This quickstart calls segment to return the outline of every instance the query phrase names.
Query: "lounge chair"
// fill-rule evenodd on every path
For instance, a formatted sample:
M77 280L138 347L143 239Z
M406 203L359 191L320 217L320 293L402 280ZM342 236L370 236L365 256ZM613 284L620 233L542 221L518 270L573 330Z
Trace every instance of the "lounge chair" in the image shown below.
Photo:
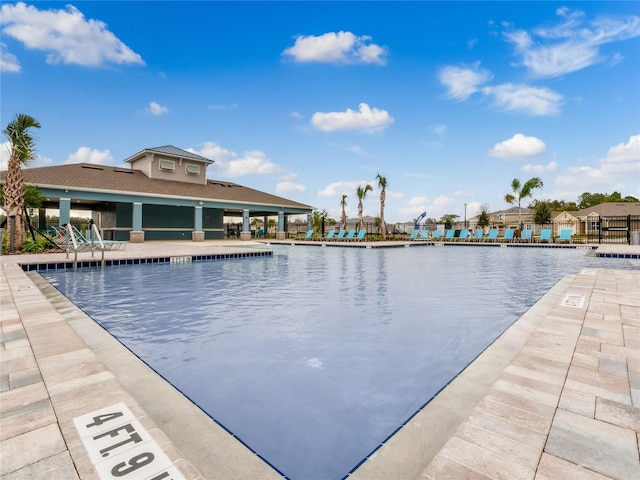
M567 241L568 243L572 243L572 230L570 229L562 229L560 233L560 235L557 241Z
M365 239L366 231L367 233L366 229L361 229L355 237L350 240L357 241L362 241Z
M304 240L309 240L311 239L314 232L314 230L313 229L309 229L306 233L303 239Z
M487 237L486 238L487 241L496 241L498 237L498 229L491 229L489 232Z
M502 238L499 239L506 242L512 242L514 238L514 236L515 230L509 228L505 230Z
M520 237L519 241L526 242L531 242L532 238L532 230L530 229L523 229L521 233L521 237Z
M71 229L75 242L75 248L68 229L69 228L57 227L52 227L57 233L55 240L58 245L68 251L75 249L78 251L103 250L109 250L113 251L123 249L127 246L127 241L119 241L103 240L99 233L96 225L92 223L92 235L96 238L93 240L88 240L74 225L69 225Z
M409 236L404 239L407 240L411 241L416 240L420 232L418 229L414 229Z
M343 240L346 232L344 229L340 229L340 230L337 235L338 236L333 237L332 240Z
M438 229L435 229L431 234L433 240L440 240L441 238L442 231Z
M462 241L467 240L469 239L470 233L468 229L462 229L460 232L458 239L458 241Z
M541 242L544 241L551 241L551 233L552 233L551 229L542 229L540 233L539 241Z
M328 234L323 240L328 240L328 241L332 240L335 234L335 230L333 229L331 229Z
M444 240L453 240L454 238L455 230L451 229L447 230L445 235Z
M482 240L484 236L484 229L476 229L475 234L473 238L473 240L478 241Z
M428 240L432 240L433 238L431 232L428 230L419 230L418 233L419 233L415 240L420 241Z
M355 236L355 229L351 229L343 239L343 240L348 241L353 240Z

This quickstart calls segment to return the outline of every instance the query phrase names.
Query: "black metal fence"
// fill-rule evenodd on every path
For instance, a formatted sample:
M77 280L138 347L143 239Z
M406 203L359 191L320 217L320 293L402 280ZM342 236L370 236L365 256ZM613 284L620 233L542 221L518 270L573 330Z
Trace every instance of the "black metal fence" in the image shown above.
M572 220L561 222L556 221L555 223L548 225L535 225L534 234L542 228L551 229L554 237L558 237L562 230L571 230L571 238L574 243L591 243L604 244L608 243L627 244L640 244L640 216L629 215L623 216L605 216L593 215L577 221Z

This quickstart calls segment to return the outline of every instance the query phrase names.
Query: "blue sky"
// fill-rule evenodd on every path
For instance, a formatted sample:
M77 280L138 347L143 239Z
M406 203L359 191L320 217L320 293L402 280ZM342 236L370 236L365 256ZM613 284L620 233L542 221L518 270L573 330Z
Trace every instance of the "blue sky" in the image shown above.
M575 201L583 191L640 196L640 2L181 2L39 1L1 3L1 122L3 129L16 113L29 113L43 125L35 133L39 157L31 166L84 162L118 165L141 149L171 144L216 161L207 171L210 178L225 179L327 210L338 220L342 193L347 195L348 216L357 216L356 186L370 183L375 189L365 198L365 215L379 215L379 194L375 179L377 172L387 178L386 222L411 221L424 211L435 219L447 213L474 216L485 203L492 211L509 207L503 200L513 178L541 177L545 185L533 198ZM0 164L5 170L8 150L2 146Z

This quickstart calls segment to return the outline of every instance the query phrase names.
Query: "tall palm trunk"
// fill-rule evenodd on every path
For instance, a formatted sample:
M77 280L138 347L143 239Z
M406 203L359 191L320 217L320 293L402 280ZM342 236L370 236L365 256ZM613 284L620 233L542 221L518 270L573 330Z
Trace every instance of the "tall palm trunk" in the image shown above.
M25 208L25 182L20 165L26 164L35 157L34 140L28 132L29 128L40 128L39 122L31 116L24 114L17 114L14 120L12 120L2 132L9 138L10 148L10 155L3 193L4 205L8 221L8 233L9 245L13 247L12 251L21 247L25 237L24 212Z
M386 197L386 193L384 189L381 191L380 198L380 217L382 241L386 240L386 233L387 228L386 227L386 223L384 217L384 212Z
M5 184L3 189L4 203L4 207L7 217L7 232L8 244L12 244L14 249L20 250L25 237L24 212L24 179L22 171L20 167L21 163L17 155L12 154L8 163L8 167L5 178Z

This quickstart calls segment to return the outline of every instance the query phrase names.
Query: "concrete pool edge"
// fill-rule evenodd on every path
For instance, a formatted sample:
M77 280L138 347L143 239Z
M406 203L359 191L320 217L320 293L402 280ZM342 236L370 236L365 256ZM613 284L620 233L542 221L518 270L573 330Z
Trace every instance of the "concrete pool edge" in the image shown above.
M561 279L522 315L473 361L400 429L382 445L350 475L349 479L360 480L417 479L458 427L463 422L508 365L571 284L574 275L567 275Z

